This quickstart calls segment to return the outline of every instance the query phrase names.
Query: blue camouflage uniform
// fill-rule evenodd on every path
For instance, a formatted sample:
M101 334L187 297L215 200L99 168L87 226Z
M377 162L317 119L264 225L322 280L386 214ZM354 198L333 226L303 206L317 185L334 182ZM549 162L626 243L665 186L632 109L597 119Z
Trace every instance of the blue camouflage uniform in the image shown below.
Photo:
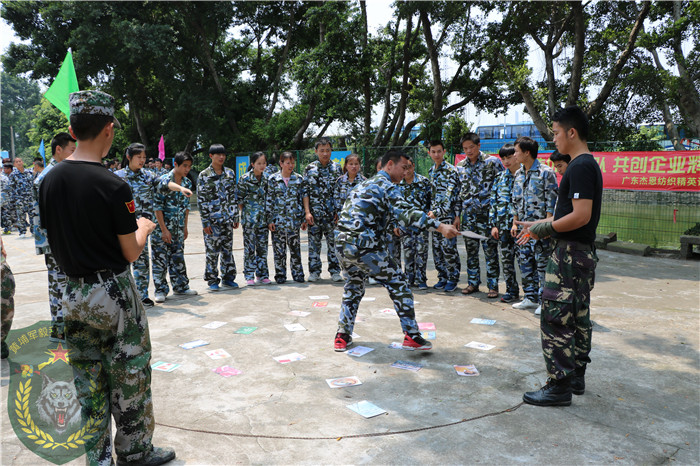
M197 201L203 228L212 227L212 235L204 234L206 253L206 269L203 277L209 285L218 285L219 281L218 272L219 258L220 260L222 280L233 282L237 273L232 251L233 247L233 224L238 222L238 209L236 201L236 176L234 171L224 166L221 174L217 174L211 165L199 174L197 184Z
M9 176L11 180L11 185L13 189L13 198L16 214L15 221L19 234L26 234L27 230L30 225L29 220L30 220L33 203L32 187L33 175L32 171L28 170L21 172L15 167Z
M266 223L275 225L275 231L271 232L275 267L275 279L277 283L283 283L287 280L286 271L286 250L289 246L291 272L294 280L298 282L304 282L304 275L301 256L300 239L300 227L305 221L305 216L303 204L303 199L305 195L303 178L299 174L292 172L288 184L284 182L281 171L268 177L265 209Z
M438 228L440 224L439 220L429 218L422 210L415 209L404 200L399 187L392 182L387 172L381 170L377 175L364 182L351 192L340 215L335 235L336 250L344 270L348 276L345 285L338 326L338 333L352 334L359 305L365 291L364 282L368 275L374 278L388 290L401 324L404 333L414 334L419 332L415 317L413 296L399 265L387 250L386 239L386 231L393 218L402 230L434 228Z
M14 205L14 198L11 178L2 171L0 174L2 205L0 214L3 233L9 234L15 222L16 212Z
M115 174L124 180L131 188L134 199L136 211L136 218L144 217L150 220L155 221L153 210L153 198L158 182L153 172L147 169L141 169L135 172L128 166L115 172ZM150 278L150 268L149 237L143 250L137 259L131 264L133 274L140 296L142 300L148 298L148 290Z
M507 168L499 174L494 182L491 192L491 200L489 214L489 226L498 228L501 260L504 278L506 285L506 292L514 297L519 297L519 288L516 275L515 266L516 247L515 238L511 236L511 227L513 223L513 217L511 211L511 196L514 179L514 175Z
M152 233L151 252L154 285L156 294L167 296L170 290L166 275L169 274L174 292L183 292L189 289L189 284L184 255L184 243L185 237L184 232L190 208L190 199L180 192L167 190L168 183L174 180L174 169L158 178L160 189L154 196L153 207L154 211L162 211L164 224L167 230L171 235L171 244L166 243L163 239L163 233L159 224ZM191 190L193 183L186 177L182 177L181 186Z
M322 264L320 256L323 236L326 237L328 269L332 275L340 273L340 267L338 259L334 253L334 246L333 231L337 212L334 197L335 182L342 174L341 165L331 160L324 168L318 160L307 165L304 172L305 196L309 198L309 207L314 219L314 224L308 228L309 274L320 274L322 270Z
M334 197L336 209L336 212L340 212L351 190L353 189L362 182L366 180L366 177L360 173L357 174L353 181L349 181L348 173L345 173L336 180L334 190Z
M266 167L263 173L267 175L268 177L280 171L280 166L276 164L271 163L266 166Z
M513 187L512 196L511 213L521 221L534 221L545 218L549 215L553 217L558 193L558 187L555 173L551 168L535 159L530 169L526 171L523 166L516 172ZM536 303L541 302L547 263L552 252L552 242L550 238L527 242L519 247L519 254L522 286L525 297Z
M262 174L260 180L255 177L254 172L250 170L241 176L238 182L237 197L237 204L242 205L241 216L241 222L243 229L244 255L244 276L246 280L253 280L257 274L258 279L269 279L269 272L267 259L268 253L268 240L269 232L265 217L265 204L268 175Z
M66 286L66 274L57 263L49 245L46 231L41 225L39 203L39 191L41 183L45 177L58 162L53 158L40 174L38 174L33 183L32 187L34 202L33 201L32 221L35 244L35 251L37 255L44 255L45 263L47 267L48 275L49 301L51 320L51 339L64 339L63 324L62 297Z
M472 164L467 157L457 165L461 181L460 201L461 205L461 230L470 230L487 238L485 241L466 237L464 238L467 255L468 286L478 287L481 282L479 259L479 244L480 242L484 252L486 266L487 284L489 290L498 290L498 277L500 272L498 258L498 242L491 236L488 218L489 214L491 188L496 177L503 169L500 159L494 156L488 156L480 151L476 161Z
M428 244L429 232L426 230L409 229L402 235L402 241L404 252L404 270L406 274L409 285L420 284L425 283L427 279L426 274L428 254ZM400 185L401 190L405 200L414 208L422 211L427 214L430 209L432 188L428 178L416 173L413 182L409 184L403 180Z
M456 168L444 160L438 167L433 164L429 170L429 178L431 185L431 202L430 209L440 222L452 224L459 212L460 178ZM457 238L448 239L440 235L432 234L432 247L435 266L438 272L439 281L458 283L461 269L460 257L457 248Z

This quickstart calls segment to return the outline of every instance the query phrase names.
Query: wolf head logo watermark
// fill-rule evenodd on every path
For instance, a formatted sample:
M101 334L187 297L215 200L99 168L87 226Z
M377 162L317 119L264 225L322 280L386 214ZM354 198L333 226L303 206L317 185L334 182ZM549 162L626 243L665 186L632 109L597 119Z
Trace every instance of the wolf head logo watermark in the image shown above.
M71 349L64 342L53 342L49 340L50 322L43 321L29 327L10 331L7 340L10 351L9 359L10 385L8 393L8 414L14 431L22 443L35 454L55 464L63 464L79 457L94 446L103 421L102 416L92 417L84 415L70 360ZM98 392L100 388L93 379L82 390L92 393ZM103 406L92 407L92 414L106 412L107 406L103 399Z

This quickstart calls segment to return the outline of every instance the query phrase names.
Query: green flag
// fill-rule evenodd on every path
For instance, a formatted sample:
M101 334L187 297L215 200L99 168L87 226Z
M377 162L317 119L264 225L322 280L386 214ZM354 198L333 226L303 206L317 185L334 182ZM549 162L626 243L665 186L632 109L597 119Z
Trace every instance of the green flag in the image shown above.
M69 118L70 112L69 97L70 93L79 91L77 79L72 57L72 52L69 50L54 81L43 96Z

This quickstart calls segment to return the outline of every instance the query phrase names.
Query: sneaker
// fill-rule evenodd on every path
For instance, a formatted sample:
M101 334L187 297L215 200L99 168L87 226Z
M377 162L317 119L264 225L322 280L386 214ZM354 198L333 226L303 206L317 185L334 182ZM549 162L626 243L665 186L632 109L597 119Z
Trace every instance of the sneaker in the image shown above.
M447 281L443 279L441 279L432 287L437 290L441 290L444 289L447 283Z
M239 288L239 286L235 281L231 280L224 280L223 279L222 284L225 288L235 289Z
M276 278L275 281L278 284L282 284L286 283L287 279L285 278ZM296 279L295 280L296 282Z
M249 286L255 286L255 284L256 284L254 279L250 279L246 280L246 285Z
M518 300L520 295L516 294L512 294L508 292L501 297L500 301L503 303L510 303Z
M194 296L198 294L199 293L195 290L188 288L187 289L178 291L179 290L174 290L173 294L177 295Z
M418 289L421 290L427 290L428 288L426 281L418 284Z
M212 284L208 286L208 290L214 292L220 291L220 288L218 284Z
M142 300L144 307L153 307L155 303L154 302L154 301L149 298L146 298Z
M538 305L526 297L520 302L513 304L512 307L516 309L536 309Z
M20 233L18 237L20 238L24 238L27 236L23 233Z
M3 235L10 235L11 233L11 231L6 229L7 230L3 230Z
M259 279L257 280L257 284L262 285L267 285L271 284L271 280L268 278L262 278L264 279Z
M541 315L542 306L540 304L535 311L534 314L537 315Z
M335 337L334 344L334 348L336 352L345 352L349 346L353 344L351 335L344 333L338 332Z
M172 448L166 447L153 447L153 450L139 459L134 461L123 461L119 458L116 466L129 466L133 465L146 466L157 466L172 461L176 456L175 452Z
M424 339L419 333L411 335L405 332L405 336L402 347L405 350L428 350L432 349L432 344Z
M318 273L311 273L309 276L308 281L311 282L315 282L319 280L320 278Z
M449 281L445 283L444 290L446 292L451 292L455 290L457 286L457 282Z
M379 282L375 279L371 277L369 277L368 280L368 284L371 285L377 285L378 283Z
M334 282L342 282L343 280L342 276L338 273L334 273L333 275L332 273L331 280Z
M155 302L157 303L161 303L165 302L166 298L166 295L163 293L156 293L155 296Z

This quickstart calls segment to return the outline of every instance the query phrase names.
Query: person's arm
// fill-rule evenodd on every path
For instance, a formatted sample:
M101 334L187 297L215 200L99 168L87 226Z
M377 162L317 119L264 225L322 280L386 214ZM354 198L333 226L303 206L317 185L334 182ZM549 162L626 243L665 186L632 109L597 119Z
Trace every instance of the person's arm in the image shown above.
M188 235L188 221L189 209L185 209L184 220L183 237L183 241L187 239Z
M163 241L169 245L172 241L172 236L165 224L163 212L162 210L155 210L154 213L161 231Z
M310 210L310 206L309 197L304 195L303 200L303 205L305 213L305 218L308 225L313 226L314 224L314 218Z
M139 256L143 250L147 241L148 235L154 231L156 224L143 216L136 221L137 225L137 231L123 235L117 235L119 241L123 256L129 263L133 263Z
M573 211L570 213L552 222L549 218L539 220L535 222L515 222L524 228L518 236L518 244L525 244L529 238L536 239L545 238L549 236L554 232L566 232L575 230L587 224L591 220L592 213L593 199L572 199ZM541 236L531 230L534 224L549 224L545 231Z

